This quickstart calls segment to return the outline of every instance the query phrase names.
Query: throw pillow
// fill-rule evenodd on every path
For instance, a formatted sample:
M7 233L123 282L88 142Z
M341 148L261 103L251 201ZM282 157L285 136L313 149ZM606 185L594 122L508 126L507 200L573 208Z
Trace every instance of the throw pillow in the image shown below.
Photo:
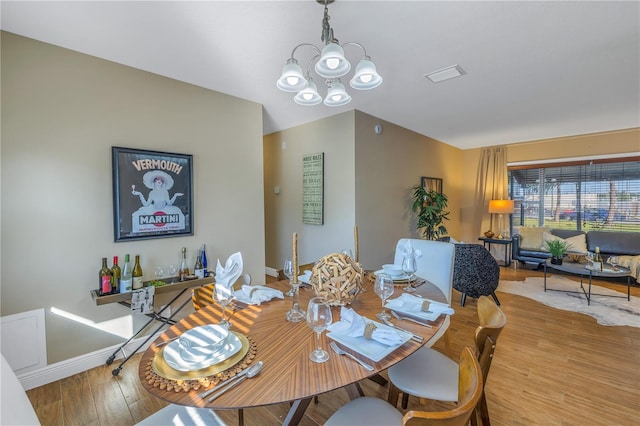
M525 227L523 226L519 228L518 232L521 237L520 246L522 249L539 251L543 243L542 237L544 232L550 232L550 228L546 227Z
M549 251L546 244L546 241L551 241L556 240L565 241L569 246L567 253L585 254L588 252L586 242L586 234L581 234L571 237L564 239L547 232L544 232L542 237L543 241L541 248L542 250L547 252Z

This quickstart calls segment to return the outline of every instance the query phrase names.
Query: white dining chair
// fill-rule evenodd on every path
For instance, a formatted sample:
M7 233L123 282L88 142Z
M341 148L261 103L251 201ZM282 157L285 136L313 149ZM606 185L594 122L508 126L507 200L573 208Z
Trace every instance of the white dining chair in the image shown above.
M467 425L482 395L483 378L480 366L471 348L465 347L461 353L457 377L457 395L458 405L451 410L430 412L419 410L409 410L403 415L394 406L383 400L371 397L360 397L349 402L336 411L323 425L327 426L378 425L390 426L395 425L405 425L410 419L418 418L427 420L423 424L429 424L443 426L458 426Z
M21 383L10 365L3 355L0 353L0 380L1 384L0 389L0 424L5 425L40 425L38 417Z
M416 239L400 239L397 244L394 259L395 264L401 265L403 260L402 250L400 248L405 246L409 241L413 250L421 250L422 256L416 259L417 268L416 275L425 279L440 289L445 296L447 304L451 304L453 279L453 273L455 254L455 245L451 243L446 242ZM424 346L431 347L443 336L450 326L450 319L447 314L441 327L428 341ZM448 351L449 346L447 337L445 337L445 343Z
M215 425L226 426L226 424L212 409L190 407L174 404L170 404L135 425L137 426L206 426Z
M409 395L431 400L457 402L459 398L458 385L459 377L459 367L456 362L436 350L423 347L387 370L390 383L388 398L388 402L395 407L401 392L403 396L402 407L406 409ZM479 324L474 333L475 351L482 373L484 385L486 384L498 337L507 323L507 317L494 301L486 296L480 296L478 300L478 316ZM472 420L476 420L478 416L482 419L482 425L490 425L489 416L483 385L483 393Z

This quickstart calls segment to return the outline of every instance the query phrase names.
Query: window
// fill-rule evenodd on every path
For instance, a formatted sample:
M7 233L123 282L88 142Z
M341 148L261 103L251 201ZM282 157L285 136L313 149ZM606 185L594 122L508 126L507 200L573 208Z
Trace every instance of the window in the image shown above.
M557 229L629 231L640 231L640 157L602 160L522 166L509 166L508 171L510 197L515 201L515 211L512 218L512 226L546 226Z

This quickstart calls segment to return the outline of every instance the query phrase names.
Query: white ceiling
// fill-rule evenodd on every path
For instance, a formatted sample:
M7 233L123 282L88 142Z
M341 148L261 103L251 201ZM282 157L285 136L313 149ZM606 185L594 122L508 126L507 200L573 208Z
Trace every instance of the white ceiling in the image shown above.
M305 41L320 46L323 7L314 0L282 1L69 1L1 1L1 28L7 31L260 103L264 105L264 134L282 130L354 108L462 149L621 129L640 127L640 1L505 2L365 1L338 0L328 7L333 28L340 42L357 41L365 46L385 81L373 91L355 91L347 86L354 100L339 109L325 106L303 107L293 103L292 94L279 91L274 84L294 46ZM458 63L467 75L437 84L424 79L425 74ZM349 45L344 50L354 66L361 52ZM304 69L312 54L311 48L296 55Z

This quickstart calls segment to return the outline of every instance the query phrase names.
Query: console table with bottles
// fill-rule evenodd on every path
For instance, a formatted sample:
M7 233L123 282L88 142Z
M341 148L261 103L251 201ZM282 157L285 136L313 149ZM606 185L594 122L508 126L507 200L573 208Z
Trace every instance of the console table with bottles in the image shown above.
M111 365L115 359L118 352L122 351L124 358L120 364L112 372L113 376L117 376L126 362L151 340L162 327L175 324L174 316L190 303L191 299L189 298L176 309L173 310L170 316L166 317L162 315L164 311L183 295L187 291L194 287L204 286L214 282L214 278L212 276L203 278L187 280L179 282L177 277L161 279L168 284L155 287L154 293L157 295L172 292L177 293L164 307L147 315L151 319L144 325L124 343L114 351L112 355L106 360L106 365ZM131 292L113 294L101 295L95 289L90 292L92 298L97 306L113 303L118 303L131 308ZM135 350L127 356L123 348L136 337L154 321L160 322L159 326L143 340Z

